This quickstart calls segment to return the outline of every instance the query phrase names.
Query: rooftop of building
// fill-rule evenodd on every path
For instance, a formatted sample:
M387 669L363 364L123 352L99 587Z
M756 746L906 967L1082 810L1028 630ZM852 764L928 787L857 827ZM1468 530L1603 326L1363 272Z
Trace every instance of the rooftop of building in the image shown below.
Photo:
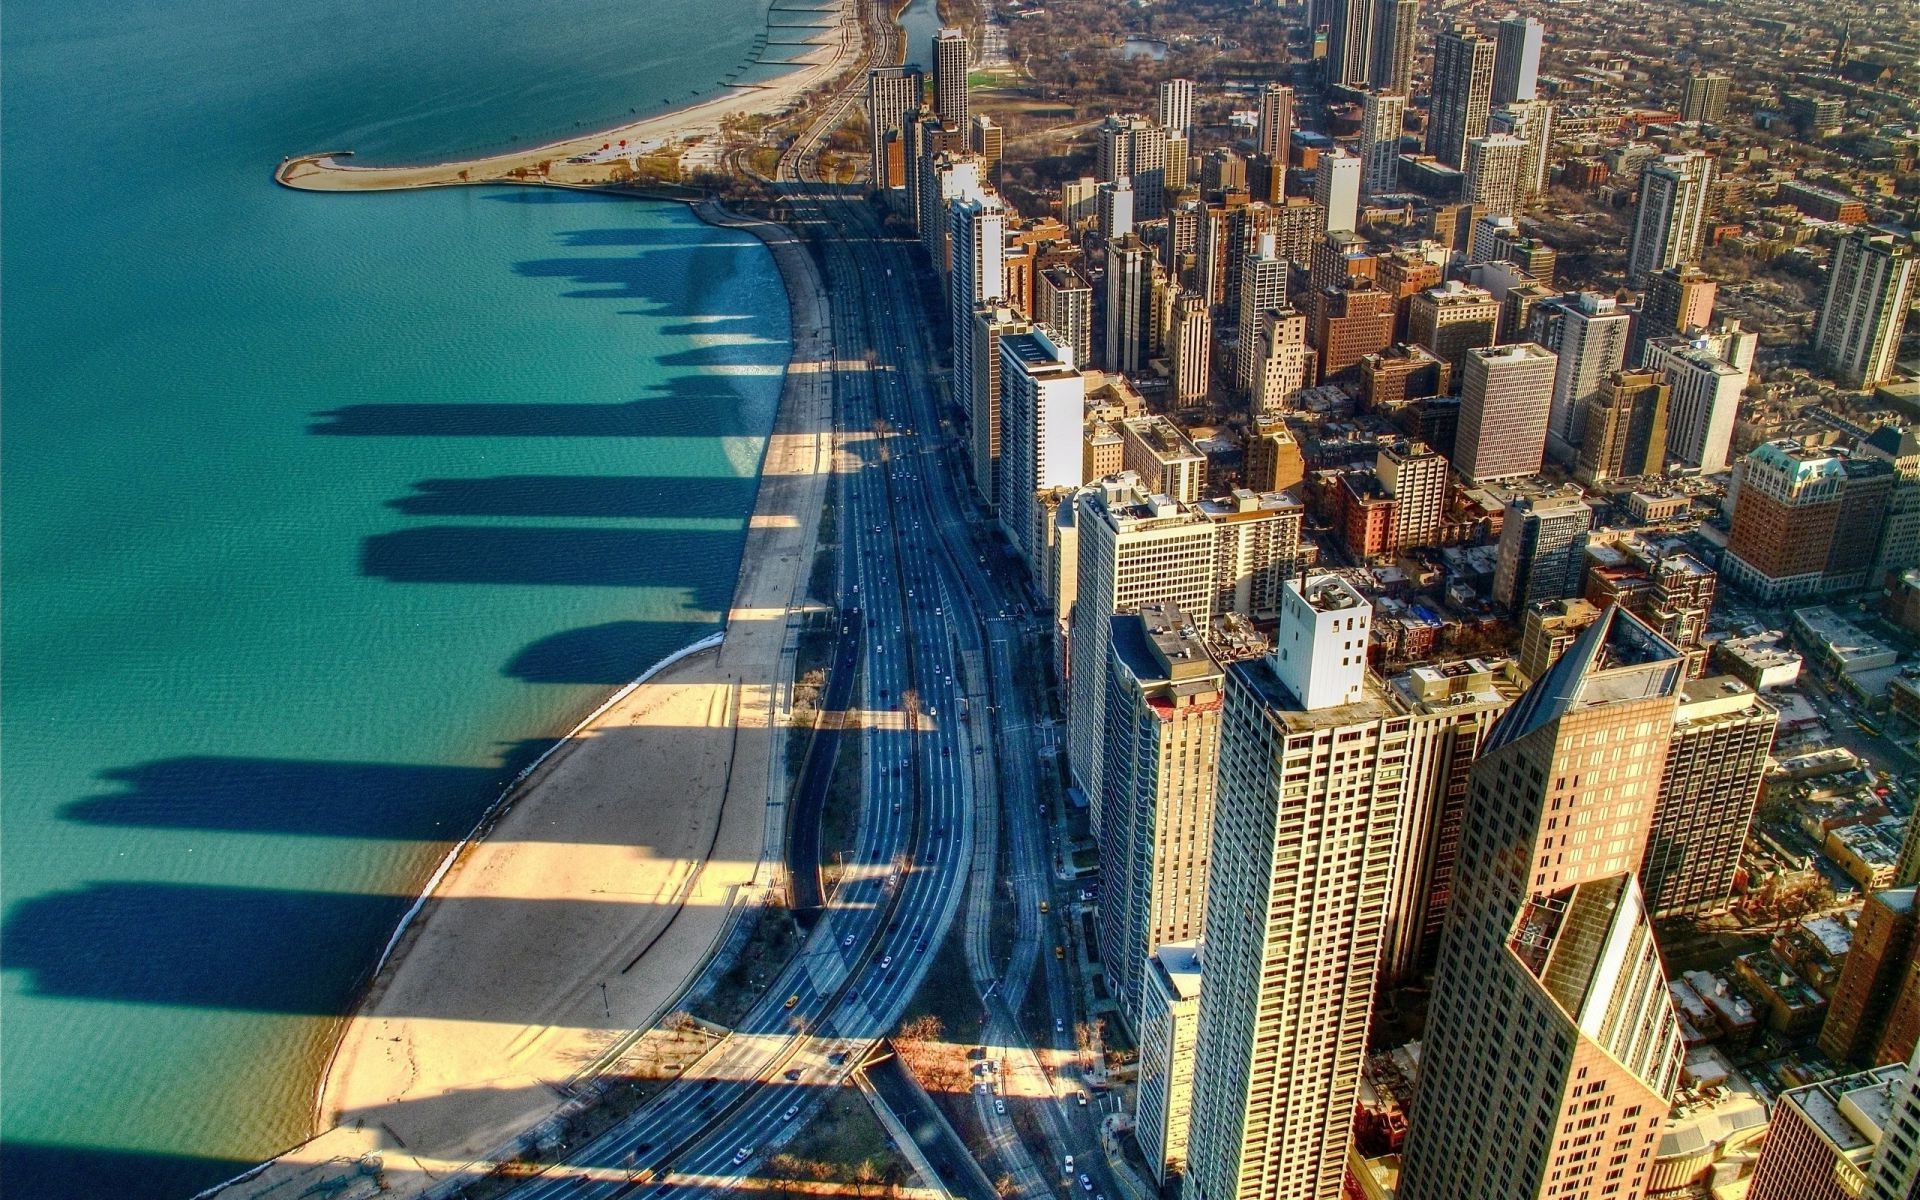
M1776 711L1743 682L1730 676L1708 676L1687 681L1681 688L1675 723L1680 726L1697 726L1734 719L1744 719L1755 713L1771 713Z
M1226 496L1200 500L1195 507L1210 519L1217 521L1232 521L1256 519L1276 513L1303 510L1302 502L1287 492L1254 492L1248 489L1236 489Z
M1793 1105L1839 1152L1851 1156L1868 1152L1879 1142L1880 1133L1890 1114L1895 1092L1905 1082L1906 1070L1904 1064L1891 1064L1788 1090L1781 1098L1781 1103Z
M1466 352L1469 359L1477 359L1488 363L1530 360L1554 360L1557 356L1538 344L1526 342L1471 348Z
M1322 729L1373 722L1395 716L1396 709L1382 681L1370 671L1365 673L1363 698L1355 703L1310 710L1279 679L1265 657L1230 664L1226 670L1262 702L1270 718L1287 733L1304 733Z
M1518 698L1525 688L1525 680L1511 659L1468 658L1414 667L1391 678L1388 685L1397 701L1409 711L1427 713L1455 710L1462 707L1505 705Z
M1035 376L1068 377L1080 374L1070 364L1070 351L1064 354L1043 331L1037 329L1030 331L1002 336L999 344L1003 351L1012 354Z
M1152 954L1151 961L1168 986L1169 993L1182 1000L1190 1000L1199 996L1202 978L1199 943L1195 941L1160 943Z
M1163 461L1178 460L1203 460L1204 456L1189 436L1176 424L1165 416L1155 414L1124 419L1121 428L1140 439Z
M1151 683L1163 681L1177 685L1203 682L1206 690L1218 690L1221 669L1208 652L1201 629L1175 603L1149 603L1132 612L1115 614L1110 620L1110 633L1113 652L1140 681Z

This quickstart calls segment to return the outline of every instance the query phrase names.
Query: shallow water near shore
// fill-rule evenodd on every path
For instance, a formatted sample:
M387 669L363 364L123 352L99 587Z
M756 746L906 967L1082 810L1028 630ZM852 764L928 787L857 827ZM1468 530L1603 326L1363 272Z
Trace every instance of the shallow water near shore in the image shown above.
M0 926L0 1192L10 1196L190 1196L302 1137L333 1028L417 887L520 767L619 684L715 627L730 594L789 341L784 295L769 256L747 235L705 227L681 207L510 188L323 197L275 188L270 169L286 153L352 147L363 161L415 161L546 139L707 95L756 52L767 0L350 0L313 8L208 0L29 2L9 7L4 29L3 472Z

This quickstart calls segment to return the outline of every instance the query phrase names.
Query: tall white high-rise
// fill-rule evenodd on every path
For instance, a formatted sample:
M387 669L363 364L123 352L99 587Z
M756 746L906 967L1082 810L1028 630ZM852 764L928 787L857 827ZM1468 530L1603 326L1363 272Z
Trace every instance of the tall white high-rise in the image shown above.
M868 72L866 106L870 137L870 184L877 191L885 192L889 187L889 144L899 141L907 115L918 109L922 101L923 76L919 69L910 65L874 68ZM909 170L904 177L910 183L915 176Z
M1542 54L1544 28L1536 18L1512 15L1499 22L1491 103L1499 105L1536 99L1537 80Z
M1143 1019L1143 984L1150 955L1163 944L1202 937L1214 803L1214 782L1224 678L1193 621L1174 604L1153 603L1117 613L1110 620L1103 740L1100 857L1102 875L1101 952L1108 983L1130 1027L1139 1029Z
M1116 181L1099 184L1096 198L1097 227L1102 239L1111 242L1132 234L1135 220L1135 195L1130 178L1122 178Z
M1162 945L1148 961L1143 992L1143 1013L1139 1026L1139 1071L1136 1092L1136 1128L1139 1142L1158 1183L1165 1187L1185 1171L1191 1112L1191 1091L1202 975L1198 941Z
M1645 351L1646 369L1662 374L1670 389L1665 453L1674 460L1710 475L1729 469L1730 450L1739 403L1749 381L1749 371L1715 355L1706 337L1693 338L1669 337L1650 340Z
M1372 609L1363 596L1335 575L1287 582L1274 649L1266 658L1229 665L1216 792L1201 1000L1188 1153L1187 1195L1197 1200L1337 1200L1341 1195L1387 906L1390 902L1395 834L1403 792L1409 726L1365 667Z
M1262 358L1261 334L1267 313L1285 307L1288 261L1277 253L1275 235L1263 232L1241 262L1238 313L1238 340L1235 380L1241 391L1250 394L1255 390Z
M958 197L949 203L951 268L948 276L951 342L953 349L953 392L955 400L971 409L983 397L974 384L975 356L972 351L976 311L983 303L1000 298L1004 288L1005 210L998 197L991 193Z
M1911 236L1903 240L1881 230L1863 228L1853 232L1835 244L1827 288L1814 330L1813 351L1818 368L1849 388L1872 388L1891 374L1920 272L1920 245Z
M1157 91L1157 111L1158 123L1167 133L1170 138L1178 138L1189 142L1191 138L1194 85L1193 80L1182 78L1171 78L1160 82Z
M969 117L967 82L970 53L968 40L964 31L956 27L943 27L934 35L932 51L934 63L934 111L941 123L956 129L966 129Z
M1075 494L1073 505L1077 555L1074 598L1068 617L1067 655L1068 709L1067 749L1071 771L1090 802L1103 794L1108 660L1111 616L1151 603L1171 603L1200 628L1210 626L1214 591L1215 527L1198 509L1146 491L1137 473L1124 472L1095 482ZM1101 834L1099 805L1090 805L1097 839Z
M1400 1181L1400 1200L1554 1200L1642 1196L1682 1062L1679 1027L1636 877L1659 789L1677 697L1685 676L1685 656L1624 610L1614 605L1500 718L1473 768Z
M1038 493L1080 484L1082 427L1086 384L1069 351L1058 344L1042 328L1000 337L999 348L1001 367L1001 452L997 488L999 521L1038 578L1041 574L1043 539L1039 524L1040 510L1036 500Z
M1367 94L1364 100L1359 155L1362 166L1362 188L1365 195L1371 197L1393 193L1399 188L1398 165L1406 103L1405 95L1375 91Z
M1327 232L1351 232L1356 229L1358 220L1358 205L1361 187L1362 160L1342 149L1334 148L1320 155L1316 169L1314 200L1326 210Z
M1287 160L1293 126L1293 89L1277 83L1268 83L1263 86L1259 99L1257 137L1259 152L1274 162L1283 163Z
M1591 292L1569 293L1535 305L1528 315L1528 338L1558 356L1548 427L1548 450L1557 461L1573 463L1583 438L1587 399L1598 394L1605 379L1624 365L1632 317L1610 297Z
M1545 190L1549 170L1554 108L1550 101L1537 99L1512 102L1494 109L1489 116L1489 132L1517 137L1527 145L1527 156L1521 179L1523 199L1530 199Z
M1649 274L1697 260L1701 249L1707 200L1713 173L1714 159L1704 151L1696 150L1681 154L1663 155L1642 169L1627 266L1629 284L1643 287Z
M1134 216L1140 220L1155 219L1164 212L1167 185L1168 131L1137 114L1107 116L1097 131L1096 176L1104 182L1130 180L1134 191Z
M1476 206L1491 216L1510 216L1518 212L1527 193L1526 185L1529 148L1526 142L1508 134L1496 133L1468 140L1462 194L1463 202Z

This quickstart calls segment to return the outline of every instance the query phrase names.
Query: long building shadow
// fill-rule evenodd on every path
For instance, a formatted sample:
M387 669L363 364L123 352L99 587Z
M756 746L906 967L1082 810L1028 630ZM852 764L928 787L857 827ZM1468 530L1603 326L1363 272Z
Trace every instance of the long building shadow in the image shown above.
M620 685L631 681L674 650L691 642L701 625L638 621L618 621L564 631L536 641L518 652L502 670L505 675L531 683Z
M118 1200L178 1200L248 1171L257 1164L237 1159L138 1150L9 1141L0 1143L0 1195L27 1200L34 1198L114 1198Z
M416 898L403 895L117 881L101 882L16 902L0 931L0 970L21 973L20 986L30 995L178 1007L332 1018L350 1013L373 966L373 954ZM419 919L428 922L451 909L496 908L496 914L448 914L468 928L535 929L556 946L604 935L607 903L629 910L634 925L680 907L619 901L449 898L429 901ZM417 1011L389 1013L399 1017L522 1025L552 1020L552 1012L516 1008L490 989L443 988ZM616 1029L617 1023L582 1005L577 1025ZM138 938L95 936L93 931L139 929ZM360 976L337 968L364 962Z
M517 584L553 586L644 587L661 583L661 562L737 554L745 531L594 529L553 527L430 526L371 536L363 541L360 566L363 575L399 583L474 584ZM708 578L689 590L687 608L699 612L723 613L730 600L733 580Z
M764 437L768 433L775 396L750 401L727 383L726 377L683 375L666 380L655 395L619 403L508 402L492 403L364 404L320 412L308 431L319 436L388 437L584 437L669 438Z
M470 833L478 798L505 785L517 772L555 744L555 739L532 739L513 744L496 768L186 755L103 772L101 778L122 790L70 802L60 811L64 819L95 825L451 843Z
M758 490L757 476L645 476L517 475L474 478L424 479L413 484L414 494L387 502L390 508L414 516L450 516L628 518L665 517L729 518L745 522Z

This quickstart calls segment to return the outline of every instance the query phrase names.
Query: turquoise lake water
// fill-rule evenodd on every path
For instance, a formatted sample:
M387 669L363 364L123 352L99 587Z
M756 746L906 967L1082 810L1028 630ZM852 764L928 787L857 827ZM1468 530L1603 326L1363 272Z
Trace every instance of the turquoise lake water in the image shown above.
M645 665L713 630L729 596L790 337L783 294L768 255L748 237L704 227L681 207L508 189L322 197L276 188L269 172L286 153L349 147L373 162L437 158L609 125L709 91L754 54L767 0L337 0L304 6L221 0L20 0L0 31L4 104L3 508L0 923L0 1190L9 1196L188 1196L302 1137L331 1033L413 893L519 766Z

